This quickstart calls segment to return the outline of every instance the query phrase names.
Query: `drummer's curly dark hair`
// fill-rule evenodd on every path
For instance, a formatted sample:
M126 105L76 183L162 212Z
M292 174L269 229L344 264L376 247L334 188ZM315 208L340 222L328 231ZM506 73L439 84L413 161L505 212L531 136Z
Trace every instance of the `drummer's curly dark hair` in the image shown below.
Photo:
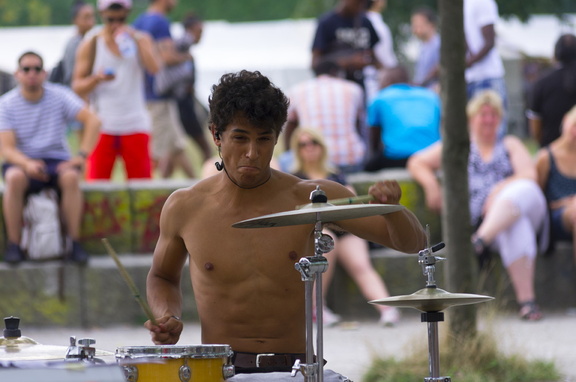
M278 137L287 118L288 99L281 90L274 85L269 79L258 71L252 71L243 70L237 73L229 73L222 76L219 83L212 87L212 93L208 100L210 111L210 123L214 128L216 133L221 133L238 117L245 118L256 127L268 128L275 132Z

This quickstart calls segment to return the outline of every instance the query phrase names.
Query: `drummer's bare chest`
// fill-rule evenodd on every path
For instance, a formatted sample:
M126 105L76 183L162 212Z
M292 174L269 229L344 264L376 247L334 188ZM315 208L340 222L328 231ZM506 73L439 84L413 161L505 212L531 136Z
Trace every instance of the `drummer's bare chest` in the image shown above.
M218 218L208 217L201 222L186 226L182 235L189 253L191 262L200 270L215 274L233 272L237 272L247 267L254 269L268 269L270 264L293 271L294 263L298 261L301 257L311 255L313 248L312 229L307 226L275 227L271 228L233 228L232 224L237 222L236 218L226 218L221 216Z

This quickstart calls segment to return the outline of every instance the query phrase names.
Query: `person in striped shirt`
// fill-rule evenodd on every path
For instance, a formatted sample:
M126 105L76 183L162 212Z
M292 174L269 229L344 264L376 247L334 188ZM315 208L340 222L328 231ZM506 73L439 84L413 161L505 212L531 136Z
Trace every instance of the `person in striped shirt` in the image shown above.
M18 263L26 258L20 246L23 220L23 209L27 195L37 192L47 187L56 188L60 195L60 207L67 233L72 242L72 249L69 257L74 261L84 263L88 260L88 256L79 243L80 226L82 214L83 198L79 185L85 160L95 145L99 134L100 119L88 109L84 101L67 88L63 86L46 82L47 74L44 69L42 56L29 50L18 58L18 67L15 76L19 86L0 97L0 146L4 161L2 168L5 185L3 200L4 217L8 239L8 245L4 259L10 263ZM68 126L75 119L83 125L80 142L76 154L72 155L66 139Z
M366 154L365 126L364 122L365 114L364 98L362 88L354 82L341 78L341 70L334 60L324 60L314 67L315 78L305 81L294 86L290 91L290 103L284 136L286 149L296 149L290 147L291 133L299 126L303 126L318 130L330 149L329 162L336 167L345 175L362 170Z

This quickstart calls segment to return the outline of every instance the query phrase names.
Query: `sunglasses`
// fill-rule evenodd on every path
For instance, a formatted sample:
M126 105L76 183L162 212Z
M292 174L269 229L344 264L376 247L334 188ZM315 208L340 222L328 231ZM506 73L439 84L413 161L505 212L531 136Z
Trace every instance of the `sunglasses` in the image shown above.
M24 73L27 73L31 71L36 71L34 72L39 73L43 70L42 66L25 66L20 68Z
M108 24L117 23L124 23L126 20L126 16L121 16L123 17L106 17L105 20Z
M320 143L316 140L312 140L304 142L299 142L298 145L299 148L303 148L309 146L320 146Z

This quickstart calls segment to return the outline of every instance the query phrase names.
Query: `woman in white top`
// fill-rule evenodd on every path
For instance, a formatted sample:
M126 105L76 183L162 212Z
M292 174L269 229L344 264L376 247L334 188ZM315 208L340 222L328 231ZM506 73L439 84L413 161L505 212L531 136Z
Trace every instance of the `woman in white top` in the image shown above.
M151 123L144 96L144 70L154 74L159 70L160 64L153 52L152 40L148 34L136 31L125 24L131 7L131 0L99 0L98 7L105 26L95 35L85 40L79 49L73 80L73 90L83 97L89 98L91 106L102 120L101 133L97 146L88 159L87 168L87 176L88 180L103 179L110 179L116 158L122 155L128 179L151 178L151 163L149 149Z

